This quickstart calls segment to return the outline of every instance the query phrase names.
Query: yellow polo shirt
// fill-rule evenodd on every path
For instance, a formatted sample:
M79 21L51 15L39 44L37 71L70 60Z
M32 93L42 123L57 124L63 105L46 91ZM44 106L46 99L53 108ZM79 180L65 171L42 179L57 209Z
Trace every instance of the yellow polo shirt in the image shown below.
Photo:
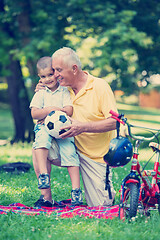
M110 87L106 81L102 79L94 77L86 72L85 72L88 76L87 82L85 86L79 91L77 95L75 95L72 89L68 88L70 92L73 105L73 113L72 118L82 122L97 121L103 120L110 116L109 112L112 108L112 110L117 111L116 105L113 93ZM79 151L86 156L97 162L104 163L103 156L108 152L110 140L115 136L115 131L108 131L110 132L98 133L89 133L85 132L75 137L75 143Z

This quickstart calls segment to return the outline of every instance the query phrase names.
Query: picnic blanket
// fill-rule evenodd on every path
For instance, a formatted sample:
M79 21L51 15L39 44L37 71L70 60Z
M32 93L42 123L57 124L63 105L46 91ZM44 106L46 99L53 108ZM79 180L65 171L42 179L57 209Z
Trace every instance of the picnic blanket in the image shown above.
M68 218L72 218L76 216L92 218L96 218L111 219L117 217L118 217L119 206L117 205L111 207L99 206L93 207L89 207L85 205L77 206L71 206L69 202L65 201L67 202L62 202L66 204L67 205L63 208L54 207L48 208L50 207L37 208L29 207L24 205L20 203L14 203L7 206L4 206L0 205L0 214L7 214L10 212L14 213L12 214L17 214L36 215L44 214L47 215L51 215L55 217Z

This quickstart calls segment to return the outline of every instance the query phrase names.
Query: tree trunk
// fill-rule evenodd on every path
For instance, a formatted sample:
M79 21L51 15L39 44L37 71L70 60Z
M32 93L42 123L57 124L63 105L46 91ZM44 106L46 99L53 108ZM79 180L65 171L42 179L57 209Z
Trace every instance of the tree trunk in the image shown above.
M7 76L8 88L9 98L13 115L15 126L15 135L13 141L12 139L12 143L20 141L24 142L26 139L29 143L33 138L34 137L33 128L34 126L29 107L29 101L26 88L25 87L21 71L21 67L19 61L13 59L11 55L10 58L10 63L8 67L9 72L10 70L10 74L11 75Z

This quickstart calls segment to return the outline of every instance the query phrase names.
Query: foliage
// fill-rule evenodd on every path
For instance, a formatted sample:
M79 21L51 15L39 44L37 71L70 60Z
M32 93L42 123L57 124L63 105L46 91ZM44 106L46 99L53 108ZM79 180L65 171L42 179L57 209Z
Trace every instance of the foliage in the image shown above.
M143 56L147 52L154 48L156 41L156 45L160 42L153 33L148 31L148 25L153 25L159 37L159 30L158 17L160 4L156 1L154 1L154 6L151 7L150 1L138 1L102 1L100 2L95 0L93 1L79 1L85 6L83 9L81 14L74 14L76 11L80 11L80 3L78 8L75 1L71 2L75 4L72 7L74 11L71 18L74 25L70 35L72 40L73 38L72 33L76 33L76 42L77 40L77 35L79 39L78 45L79 44L82 55L86 54L88 49L92 48L91 52L88 50L89 60L85 67L91 71L96 72L93 70L98 68L98 75L101 77L106 77L107 80L111 82L111 86L113 90L117 89L121 89L130 94L137 89L137 82L141 76L141 73L144 69L151 74L155 71L159 71L159 67L154 68L153 62L149 65L144 63L152 59L158 62L158 54L152 51L152 54ZM94 45L92 45L93 40L86 45L86 40L81 41L91 36L95 41ZM85 46L85 51L81 50L81 46L83 46L83 41ZM82 14L85 16L83 19ZM150 17L151 13L153 17ZM85 59L84 55L83 59Z
M62 3L64 8L65 6L64 1L52 1L48 0L44 2L45 1L31 1L23 2L19 0L11 1L1 1L1 12L0 16L1 20L0 28L1 32L2 44L0 49L5 53L1 54L0 61L4 69L9 61L9 55L6 53L8 52L13 55L15 59L21 60L25 55L30 72L31 76L33 77L32 73L34 73L35 78L35 64L39 57L46 55L51 55L54 50L58 48L62 45L66 44L66 41L63 41L64 29L67 23L61 13L62 11ZM59 8L57 12L57 5Z
M142 88L142 86L140 90L140 91L145 94L149 94L152 90L154 90L158 92L160 92L160 86L156 85L158 86L156 86L149 84L147 86Z
M26 135L25 128L29 126L27 130L29 135L28 139L31 139L33 124L31 121L31 117L28 111L25 112L26 123L22 127L18 122L23 123L23 114L22 109L28 109L30 97L33 93L34 86L38 80L35 65L40 56L50 55L57 49L64 46L68 46L73 48L77 51L81 58L85 69L99 77L103 77L110 83L113 90L120 89L129 94L138 91L137 82L142 78L141 74L144 69L150 75L160 71L159 59L160 51L159 45L160 39L160 25L159 21L160 7L159 1L141 0L137 1L107 0L97 1L99 0L71 0L67 1L63 0L48 0L44 1L32 0L25 1L17 0L0 0L0 7L0 73L7 78L9 89L9 96L14 118L17 139L25 139L24 135ZM28 98L24 83L30 78L33 84L32 93L30 93ZM18 133L18 129L24 129L24 134ZM13 111L17 108L17 112Z
M36 77L35 64L40 56L50 55L58 48L66 45L71 46L76 49L80 48L87 42L84 40L90 37L95 40L94 46L87 44L87 48L92 49L89 58L89 63L85 63L84 67L91 71L95 69L100 69L97 74L101 77L108 76L108 80L113 82L112 84L113 88L121 88L129 92L132 85L136 89L136 83L139 78L142 71L145 70L150 73L159 72L158 56L159 58L159 40L160 36L159 19L160 3L155 0L152 3L148 0L133 1L121 0L116 1L80 0L79 1L73 0L66 1L62 0L56 1L49 0L45 1L32 0L25 2L18 0L13 1L9 0L3 0L1 3L1 10L4 3L3 9L0 14L1 22L0 26L1 34L0 60L2 72L7 74L7 70L5 67L9 61L7 52L13 54L14 58L22 59L25 55L27 65L29 69L33 81ZM83 51L83 55L88 53ZM85 62L85 56L83 58Z

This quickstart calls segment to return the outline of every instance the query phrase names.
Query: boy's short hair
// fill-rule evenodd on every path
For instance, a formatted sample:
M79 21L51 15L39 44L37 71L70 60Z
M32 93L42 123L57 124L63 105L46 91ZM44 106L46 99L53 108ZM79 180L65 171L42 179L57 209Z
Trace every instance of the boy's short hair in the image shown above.
M38 73L41 69L49 68L52 68L52 58L48 56L47 56L40 58L38 61L36 67L37 65L37 69Z

